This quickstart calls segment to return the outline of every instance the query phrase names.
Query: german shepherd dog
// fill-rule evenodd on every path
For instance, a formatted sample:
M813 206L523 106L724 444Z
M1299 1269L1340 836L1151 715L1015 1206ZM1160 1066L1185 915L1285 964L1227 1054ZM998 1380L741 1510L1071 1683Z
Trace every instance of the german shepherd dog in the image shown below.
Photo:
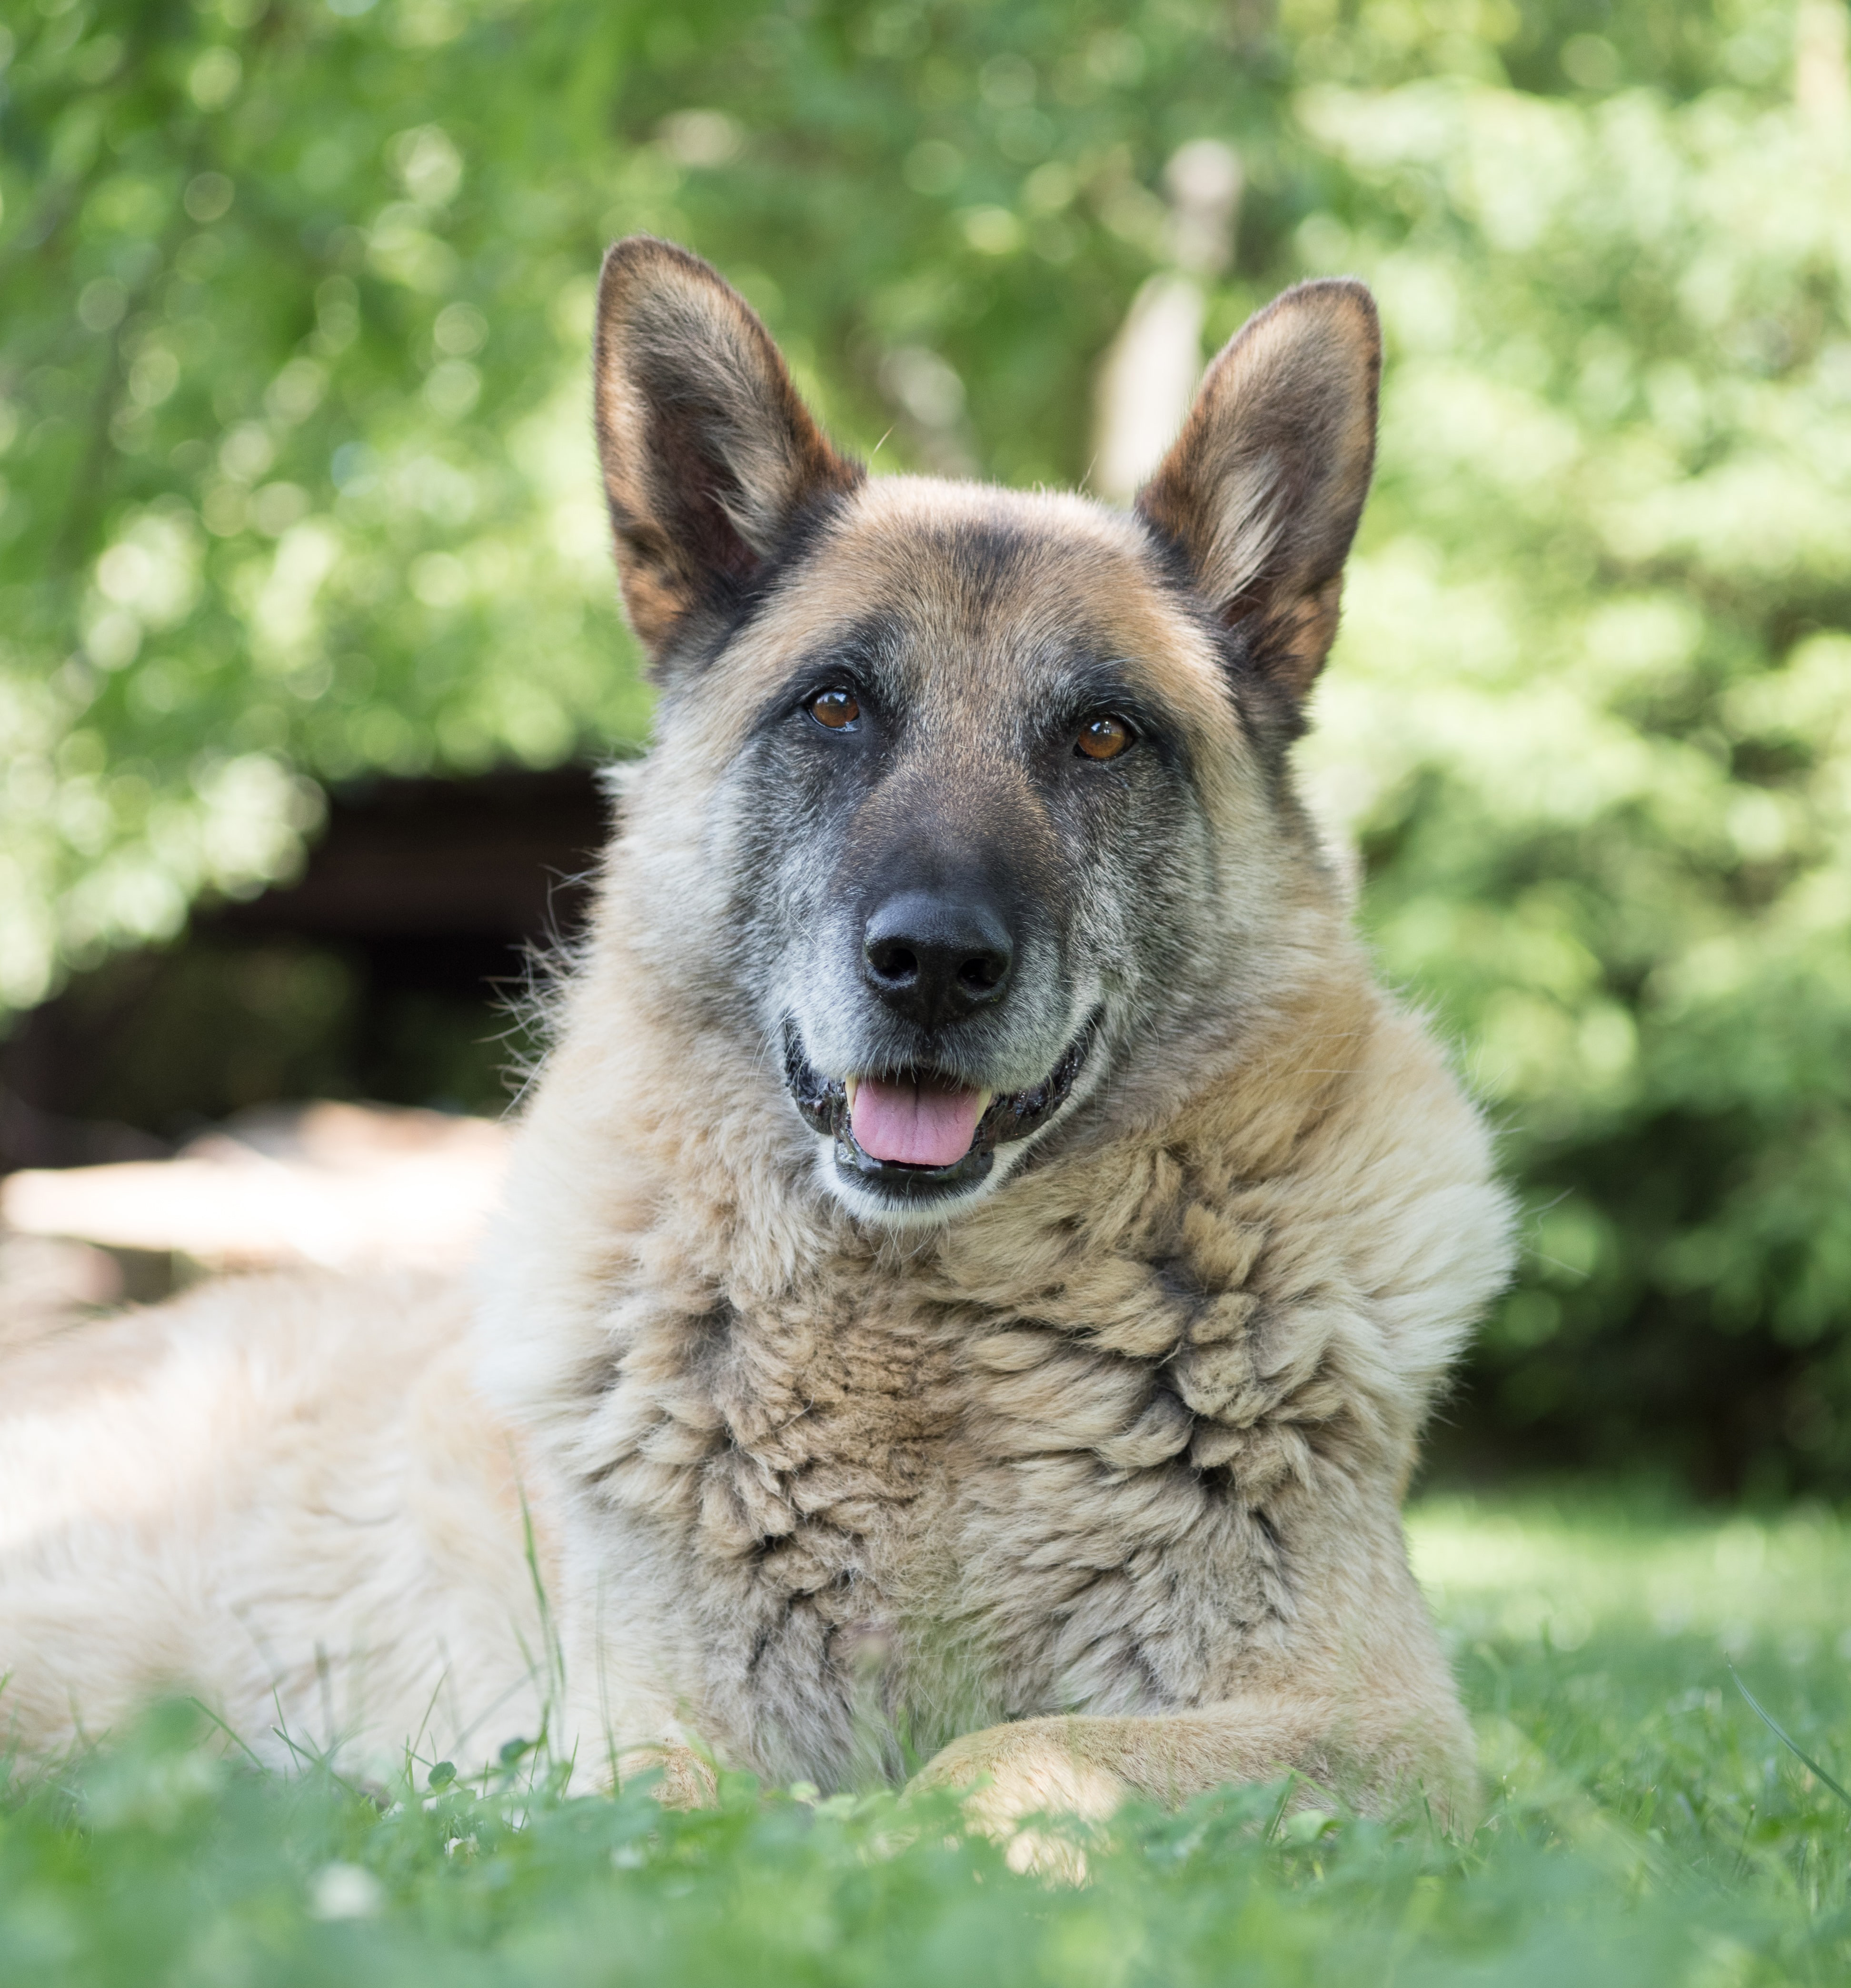
M993 1819L1299 1772L1379 1810L1420 1786L1455 1814L1472 1780L1470 1733L1406 1557L1399 1512L1423 1421L1460 1341L1507 1272L1509 1217L1483 1130L1423 1027L1375 986L1335 869L1295 793L1290 751L1337 625L1341 576L1372 472L1380 340L1370 296L1353 281L1304 283L1261 311L1213 361L1181 434L1129 515L1078 497L865 473L819 432L759 320L705 263L642 237L612 249L603 272L594 358L597 431L626 605L662 692L655 746L624 781L593 918L552 999L550 1046L519 1127L509 1192L475 1275L452 1284L254 1277L67 1333L12 1356L0 1395L0 1733L42 1757L165 1688L198 1691L256 1749L481 1760L539 1729L591 1780L650 1768L672 1799L699 1800L716 1763L831 1788L901 1774L910 1749Z

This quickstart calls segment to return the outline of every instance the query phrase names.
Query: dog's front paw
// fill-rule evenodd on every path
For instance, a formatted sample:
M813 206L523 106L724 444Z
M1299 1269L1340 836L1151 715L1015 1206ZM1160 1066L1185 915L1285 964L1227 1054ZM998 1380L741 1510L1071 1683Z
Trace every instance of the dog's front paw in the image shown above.
M689 1746L671 1743L628 1750L619 1755L617 1763L620 1787L639 1781L648 1781L656 1799L665 1807L683 1810L716 1806L718 1797L716 1770L706 1759Z
M1116 1810L1129 1791L1115 1774L1085 1756L1075 1742L1073 1722L1062 1718L1041 1718L984 1729L946 1746L913 1779L908 1792L943 1790L962 1794L963 1810L971 1823L998 1842L1007 1842L1011 1867L1077 1880L1084 1877L1085 1855L1077 1845L1020 1826L1029 1816L1068 1817L1089 1824L1101 1824Z

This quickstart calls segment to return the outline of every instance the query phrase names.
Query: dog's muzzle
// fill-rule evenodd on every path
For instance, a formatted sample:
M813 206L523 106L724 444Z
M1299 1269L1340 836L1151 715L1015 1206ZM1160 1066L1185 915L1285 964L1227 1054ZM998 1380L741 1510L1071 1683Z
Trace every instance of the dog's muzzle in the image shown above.
M1027 1138L1042 1128L1064 1104L1096 1040L1100 1019L1097 1013L1086 1022L1044 1080L1024 1090L994 1097L979 1119L969 1147L957 1161L936 1167L875 1158L862 1150L853 1133L847 1079L824 1077L804 1054L795 1023L787 1019L784 1026L785 1082L800 1114L813 1131L834 1141L834 1162L844 1181L896 1205L921 1205L953 1199L982 1183L993 1170L998 1147Z

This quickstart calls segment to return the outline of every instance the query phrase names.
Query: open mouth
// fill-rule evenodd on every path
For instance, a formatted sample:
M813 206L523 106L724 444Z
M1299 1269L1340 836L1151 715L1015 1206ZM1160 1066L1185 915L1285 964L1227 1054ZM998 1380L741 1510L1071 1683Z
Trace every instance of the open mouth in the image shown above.
M963 1085L942 1073L926 1069L905 1069L843 1079L823 1077L804 1056L794 1025L787 1021L784 1042L787 1085L800 1114L812 1129L834 1139L835 1165L844 1177L890 1199L919 1202L948 1197L980 1183L993 1169L997 1147L1027 1138L1045 1124L1066 1100L1095 1040L1098 1018L1095 1015L1081 1029L1046 1078L1025 1090L1002 1095Z

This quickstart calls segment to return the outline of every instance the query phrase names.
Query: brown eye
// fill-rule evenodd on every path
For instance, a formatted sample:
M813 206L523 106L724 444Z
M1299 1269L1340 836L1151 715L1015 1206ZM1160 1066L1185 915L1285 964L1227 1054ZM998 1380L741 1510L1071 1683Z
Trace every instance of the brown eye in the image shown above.
M1082 726L1076 745L1077 752L1098 762L1112 759L1124 752L1133 741L1133 733L1123 721L1114 716L1102 715L1088 719Z
M860 717L859 703L852 692L844 688L838 688L826 690L812 700L807 708L810 714L817 722L830 730L842 730L853 725Z

